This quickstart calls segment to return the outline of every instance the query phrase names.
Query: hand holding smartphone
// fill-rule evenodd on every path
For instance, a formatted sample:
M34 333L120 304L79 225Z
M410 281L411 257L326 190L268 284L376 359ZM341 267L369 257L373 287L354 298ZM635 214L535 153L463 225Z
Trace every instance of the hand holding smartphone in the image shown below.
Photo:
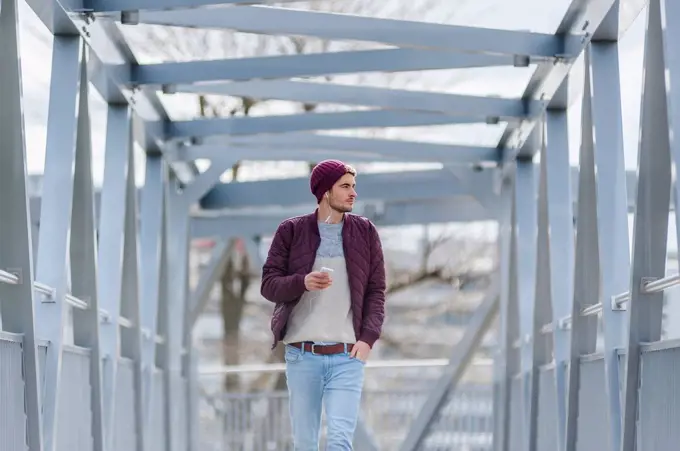
M326 279L329 286L332 282L332 274L334 271L333 269L326 267L322 267L320 270L321 273L327 275Z
M305 278L305 286L307 290L312 291L322 290L328 288L332 283L332 279L331 275L333 271L333 269L325 267L322 267L319 271L308 274Z

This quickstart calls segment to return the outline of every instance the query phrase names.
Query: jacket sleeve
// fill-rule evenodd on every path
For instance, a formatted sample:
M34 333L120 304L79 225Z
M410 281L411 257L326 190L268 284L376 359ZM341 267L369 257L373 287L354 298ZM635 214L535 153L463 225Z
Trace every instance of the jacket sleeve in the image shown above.
M365 294L364 307L363 322L359 340L366 342L372 348L375 342L380 337L385 315L385 300L386 282L384 258L381 242L378 232L372 222L369 226L370 257L370 263L368 283Z
M304 282L304 274L287 275L289 253L292 236L292 225L287 221L279 225L271 244L265 264L263 265L261 287L261 293L263 297L272 302L277 303L291 302L301 296L306 290Z

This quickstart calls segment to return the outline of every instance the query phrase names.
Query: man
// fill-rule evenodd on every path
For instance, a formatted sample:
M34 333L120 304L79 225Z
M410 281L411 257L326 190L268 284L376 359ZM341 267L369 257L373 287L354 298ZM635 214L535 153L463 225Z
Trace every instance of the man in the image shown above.
M261 292L264 297L276 304L271 322L275 346L280 340L285 343L286 374L290 397L290 407L295 451L318 450L322 404L325 409L327 424L327 451L350 450L360 408L360 401L364 378L364 365L374 344L380 335L384 318L385 286L385 269L381 243L375 226L367 219L350 213L357 195L354 169L340 161L328 159L316 165L311 174L310 187L319 205L314 213L285 220L279 226L273 239L263 270Z

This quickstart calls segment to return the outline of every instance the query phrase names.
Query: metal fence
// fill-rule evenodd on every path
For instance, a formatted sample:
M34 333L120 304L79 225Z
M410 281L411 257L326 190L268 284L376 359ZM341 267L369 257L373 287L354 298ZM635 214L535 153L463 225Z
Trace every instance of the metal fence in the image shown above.
M250 394L225 394L219 397L204 398L201 411L202 417L200 422L202 451L283 451L292 450L288 397L287 392L266 392ZM462 386L443 408L422 447L423 451L448 450L473 451L487 451L492 449L493 420L491 387ZM385 391L365 390L362 402L362 411L365 422L372 432L381 450L397 450L406 436L411 423L419 411L428 394L427 390L409 391ZM322 424L321 442L324 443L325 420Z
M90 451L95 448L93 442L90 376L90 353L88 349L75 346L65 346L63 352L62 370L56 442L56 451ZM25 388L23 338L19 335L0 331L0 451L27 451L27 418L25 412L26 395ZM136 448L137 419L134 410L134 398L139 395L133 384L133 363L128 359L120 358L117 374L115 416L113 423L114 429L112 451L129 451ZM146 438L150 450L162 450L165 442L165 432L163 422L164 398L162 372L155 369L150 397L151 407ZM42 387L45 387L44 363L47 346L41 345L38 362Z

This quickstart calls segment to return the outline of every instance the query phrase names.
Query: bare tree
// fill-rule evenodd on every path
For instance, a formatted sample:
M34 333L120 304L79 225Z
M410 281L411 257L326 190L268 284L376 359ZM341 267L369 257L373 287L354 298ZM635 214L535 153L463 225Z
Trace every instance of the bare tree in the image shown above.
M250 260L248 254L241 251L233 254L228 260L220 280L221 295L220 302L220 311L224 330L223 347L224 364L229 365L237 365L240 360L239 354L240 346L240 326L246 301L246 294L253 280L250 270ZM229 374L225 377L224 386L226 391L236 391L239 386L238 376Z
M424 349L429 347L434 354L438 356L440 348L421 344L422 339L410 340L406 338L411 330L413 336L422 336L425 331L433 329L427 325L435 319L450 316L465 316L476 308L477 300L468 301L465 295L467 291L481 292L488 286L495 268L496 246L493 237L475 237L470 235L468 229L457 232L445 229L435 236L431 236L428 226L424 226L425 235L422 246L421 262L418 271L395 268L390 260L386 261L390 280L387 290L387 296L396 296L408 290L417 298L418 292L425 288L427 284L439 284L452 287L454 294L435 303L426 303L412 302L392 314L396 320L385 323L381 337L381 342L388 352L393 352L404 358L424 357ZM441 346L445 348L450 347L450 334L448 339ZM439 329L434 329L432 333L437 334Z

